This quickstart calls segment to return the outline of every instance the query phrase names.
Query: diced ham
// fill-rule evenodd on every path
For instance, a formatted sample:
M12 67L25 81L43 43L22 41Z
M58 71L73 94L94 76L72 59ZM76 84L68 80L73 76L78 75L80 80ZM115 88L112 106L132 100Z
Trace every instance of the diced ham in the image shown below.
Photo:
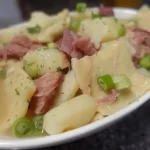
M99 8L99 13L104 16L114 16L113 8L111 7L107 7L101 4Z
M130 28L129 29L129 39L135 50L135 53L132 60L133 60L134 64L138 69L139 66L139 62L142 57L148 54L150 54L150 32L140 28L134 27Z
M73 32L66 29L64 32L63 37L63 38L56 42L57 45L59 49L66 53L70 56L74 58L79 58L83 57L83 55L80 51L76 51L74 45L73 47L73 42L77 40L78 40L78 36Z
M84 56L83 53L78 50L77 50L74 48L70 55L72 58L78 58L79 59L83 57Z
M115 89L111 89L113 90L110 90L109 95L107 97L100 99L97 100L97 103L100 104L111 104L112 103L117 99L118 95L117 91Z
M18 59L22 57L28 52L35 49L43 46L43 45L35 43L34 43L27 37L23 35L19 36L13 37L15 38L11 40L13 41L11 41L5 46L1 48L0 53L0 57L1 59L14 58Z
M65 30L63 36L62 42L61 45L61 49L65 52L69 54L71 54L73 49L74 48L72 43L74 42L72 41L78 40L78 37L72 32L68 30Z
M60 48L61 50L65 52L72 57L74 57L81 58L83 55L81 52L76 50L73 44L74 41L78 40L78 36L73 32L68 30L65 30L63 35L62 42Z
M55 91L58 86L62 83L63 79L63 74L60 72L49 72L47 73L41 77L35 80L36 87L37 87L35 94L32 99L29 106L29 110L31 113L31 110L33 114L44 114L49 110L53 103L53 99L55 95Z
M97 51L94 45L91 41L90 38L86 37L79 37L73 32L66 29L64 32L63 37L63 38L56 42L57 45L59 49L66 53L73 58L81 58L85 55L88 55L89 56L93 54Z
M96 51L94 44L90 41L90 38L86 37L81 37L81 38L77 40L74 42L73 43L74 47L77 49L81 49L81 50L84 54L89 56L97 52Z
M132 43L135 49L136 53L135 53L134 57L139 59L145 55L148 54L150 54L150 32L140 28L134 27L130 29L131 33L131 34L129 38L131 39L131 43Z

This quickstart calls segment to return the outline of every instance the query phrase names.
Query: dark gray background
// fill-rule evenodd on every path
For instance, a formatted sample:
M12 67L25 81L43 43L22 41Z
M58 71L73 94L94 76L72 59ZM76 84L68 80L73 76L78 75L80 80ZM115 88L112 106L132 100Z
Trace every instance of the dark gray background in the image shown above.
M15 24L20 22L24 20L29 18L31 12L35 10L42 10L48 13L55 13L61 10L65 7L70 9L74 9L75 7L76 2L83 1L87 2L89 7L94 6L99 6L100 2L108 3L110 6L113 2L113 0L0 0L0 28L7 26L11 24ZM150 0L141 0L142 2L141 4L145 3L150 4ZM126 0L121 0L124 1Z

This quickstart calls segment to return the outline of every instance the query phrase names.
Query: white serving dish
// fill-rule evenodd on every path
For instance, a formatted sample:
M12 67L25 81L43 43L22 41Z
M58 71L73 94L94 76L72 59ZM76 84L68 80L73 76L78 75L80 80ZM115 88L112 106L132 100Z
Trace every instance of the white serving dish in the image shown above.
M0 137L0 149L23 149L36 148L52 146L57 145L64 143L70 142L81 138L86 137L90 135L100 131L109 126L113 123L117 121L133 111L145 103L150 97L150 91L143 95L142 97L135 101L127 107L103 119L77 129L72 130L61 134L51 136L47 136L38 138L39 137L33 138L20 139L16 139L5 137ZM136 14L136 10L132 9L120 8L115 8L114 10L116 18L128 18ZM18 27L21 25L25 25L23 24L19 24Z

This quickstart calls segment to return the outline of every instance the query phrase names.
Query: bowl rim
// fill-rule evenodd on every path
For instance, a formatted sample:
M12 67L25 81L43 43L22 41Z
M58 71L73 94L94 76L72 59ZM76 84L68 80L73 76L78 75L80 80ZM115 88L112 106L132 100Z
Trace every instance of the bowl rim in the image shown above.
M1 136L0 139L0 149L22 149L27 148L25 149L38 148L36 147L40 148L44 147L57 145L71 141L76 140L74 139L79 139L83 137L88 136L95 132L103 129L120 119L127 115L139 107L147 101L150 97L150 91L149 91L141 97L133 102L126 107L107 117L92 123L76 129L63 133L55 135L49 136L32 138L22 139L16 139L10 138L6 139L6 138L1 139ZM134 15L136 14L136 10L134 9L127 8L121 7L117 7L119 8L114 8L115 15L116 17L119 13L124 12L125 14ZM15 27L25 25L27 22L16 25L12 25ZM3 30L5 30L6 29L1 29L0 32ZM93 8L91 9L95 9L97 8Z

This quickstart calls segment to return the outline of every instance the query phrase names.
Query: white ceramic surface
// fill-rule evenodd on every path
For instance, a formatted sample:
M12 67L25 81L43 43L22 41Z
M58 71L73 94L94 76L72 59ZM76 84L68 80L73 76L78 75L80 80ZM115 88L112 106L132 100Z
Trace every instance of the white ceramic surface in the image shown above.
M37 138L18 139L7 138L5 137L0 137L0 149L24 149L42 147L52 146L68 142L85 137L94 133L98 132L103 129L107 127L118 120L122 118L136 109L146 102L150 97L150 92L147 92L146 94L131 104L127 107L119 111L114 114L107 117L103 119L93 123L77 129L60 134L56 135L43 137ZM115 14L116 17L121 18L127 18L137 13L136 12L136 11L132 9L119 8L115 8L114 10Z

